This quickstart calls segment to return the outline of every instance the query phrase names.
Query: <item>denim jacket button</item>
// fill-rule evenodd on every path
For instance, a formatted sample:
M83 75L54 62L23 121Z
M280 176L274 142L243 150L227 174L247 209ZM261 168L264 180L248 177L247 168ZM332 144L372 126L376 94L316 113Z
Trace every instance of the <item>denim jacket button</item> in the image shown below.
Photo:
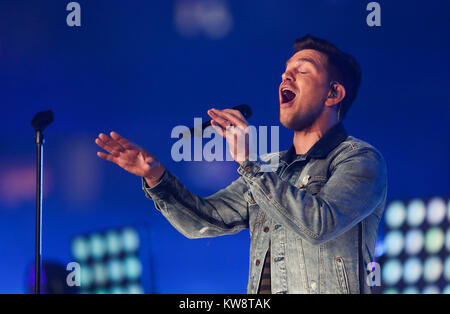
M258 266L260 265L260 261L258 258L255 262L255 265Z
M251 169L251 167L249 166L247 166L244 168L245 172L250 173Z
M269 230L269 227L267 226L266 227L265 226L263 230L266 234Z

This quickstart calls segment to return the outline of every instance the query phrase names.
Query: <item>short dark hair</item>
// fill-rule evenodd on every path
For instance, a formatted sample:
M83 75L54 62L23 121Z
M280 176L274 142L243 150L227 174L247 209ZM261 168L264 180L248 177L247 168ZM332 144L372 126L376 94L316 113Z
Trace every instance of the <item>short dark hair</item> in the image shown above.
M336 81L343 85L346 91L346 95L340 104L340 117L341 119L345 117L356 97L360 85L361 77L361 69L355 58L348 54L343 52L330 42L326 40L315 37L309 34L295 40L294 47L295 52L307 49L311 49L316 50L326 55L328 59L327 67L327 71L331 81Z

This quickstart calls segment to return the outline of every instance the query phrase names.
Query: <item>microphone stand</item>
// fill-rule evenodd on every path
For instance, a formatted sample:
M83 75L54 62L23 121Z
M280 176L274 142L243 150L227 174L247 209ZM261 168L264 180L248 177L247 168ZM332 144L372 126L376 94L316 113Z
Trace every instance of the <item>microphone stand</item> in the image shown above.
M37 146L36 182L36 222L35 245L35 294L40 294L41 287L40 282L41 284L41 243L42 239L41 235L42 227L42 192L43 180L42 176L43 170L43 150L44 138L43 131L49 124L53 122L53 112L49 110L47 111L39 112L34 117L31 123L36 132L35 142Z

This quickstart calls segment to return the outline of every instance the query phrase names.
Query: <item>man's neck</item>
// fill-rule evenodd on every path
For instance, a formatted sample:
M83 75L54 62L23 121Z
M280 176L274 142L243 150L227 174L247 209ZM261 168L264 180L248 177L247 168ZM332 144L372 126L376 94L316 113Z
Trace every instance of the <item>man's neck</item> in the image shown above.
M294 134L293 144L295 148L297 154L305 154L322 138L324 134L336 124L339 122L336 120L332 122L324 124L319 123L315 124L308 128L300 131L295 131Z

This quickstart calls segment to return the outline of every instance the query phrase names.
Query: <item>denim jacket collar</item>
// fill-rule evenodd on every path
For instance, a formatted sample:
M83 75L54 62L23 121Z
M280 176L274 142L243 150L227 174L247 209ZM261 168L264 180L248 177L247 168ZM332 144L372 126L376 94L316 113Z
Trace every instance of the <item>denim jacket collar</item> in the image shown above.
M326 158L331 151L335 148L347 138L347 133L345 128L341 122L339 122L329 129L322 138L318 139L320 140L314 144L306 154L302 155L297 155L293 144L287 151L281 153L280 159L285 161L288 165L294 161L299 160L305 160L310 158L321 159Z

